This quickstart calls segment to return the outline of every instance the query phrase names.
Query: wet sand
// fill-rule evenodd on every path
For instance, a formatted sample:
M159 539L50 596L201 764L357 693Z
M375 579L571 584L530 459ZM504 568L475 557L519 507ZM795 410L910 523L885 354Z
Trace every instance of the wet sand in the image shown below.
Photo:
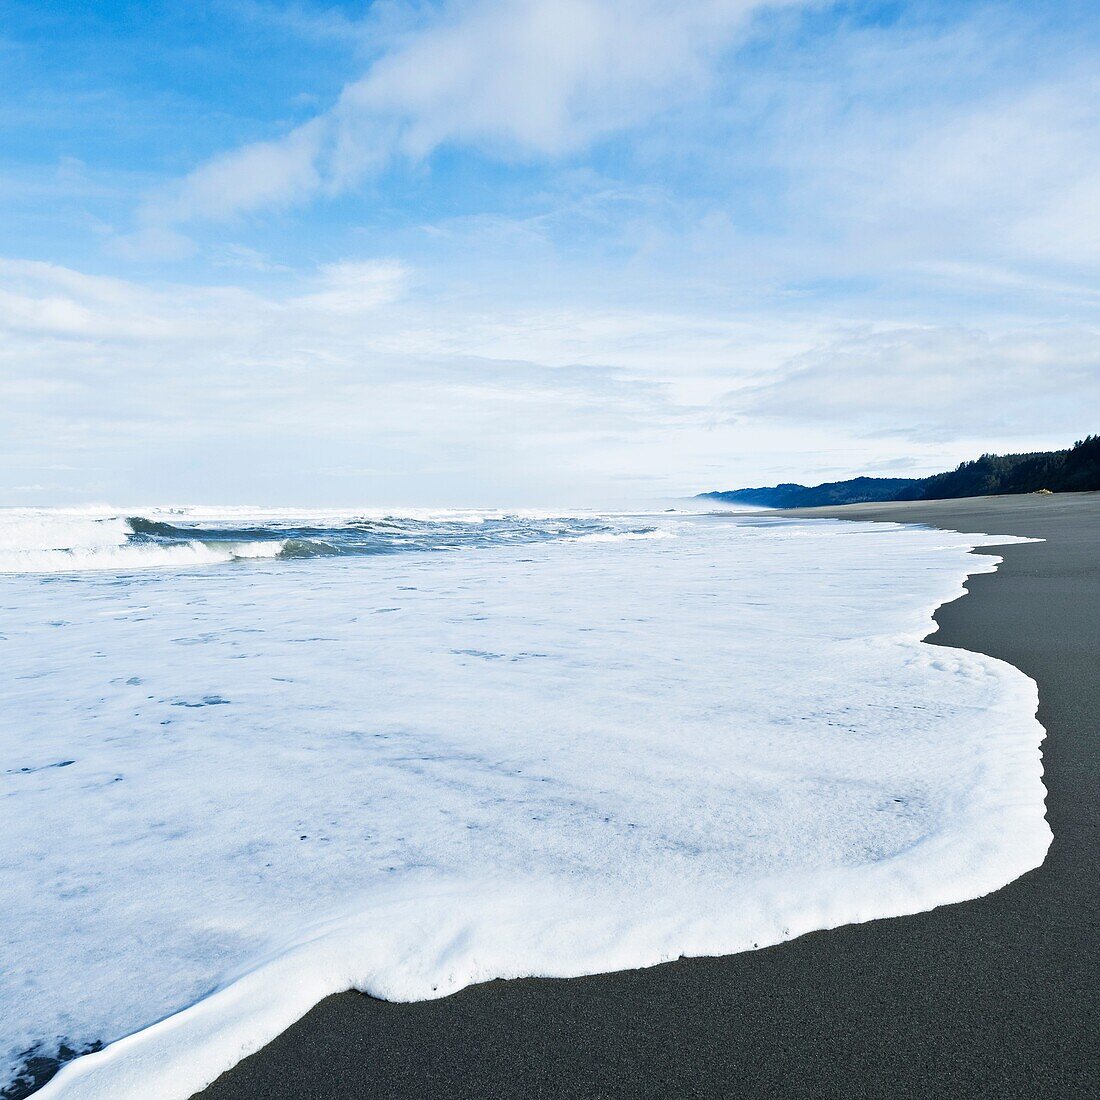
M204 1100L365 1098L706 1097L1083 1097L1100 1095L1100 546L1100 494L1066 494L805 510L792 515L918 522L962 531L1036 536L1047 542L981 550L1005 557L999 572L971 578L968 596L940 609L931 643L977 650L1010 662L1038 681L1052 848L1043 866L988 897L911 916L814 933L777 947L723 958L684 960L645 970L565 980L532 979L490 982L436 1002L389 1004L352 992L328 998L267 1047L229 1071L200 1095Z

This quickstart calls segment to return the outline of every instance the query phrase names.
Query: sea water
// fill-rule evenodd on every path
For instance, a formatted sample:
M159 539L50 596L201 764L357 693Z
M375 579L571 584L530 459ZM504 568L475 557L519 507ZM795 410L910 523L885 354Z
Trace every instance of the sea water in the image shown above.
M968 551L999 540L898 525L737 517L340 513L96 509L0 512L0 1055L8 1081L32 1058L106 1045L66 1065L43 1097L186 1097L278 1033L325 995L351 987L394 1000L438 997L490 977L583 974L762 947L820 928L925 909L992 891L1041 862L1048 846L1034 684L1019 671L987 656L923 644L937 606L960 595L966 576L994 569L997 559Z

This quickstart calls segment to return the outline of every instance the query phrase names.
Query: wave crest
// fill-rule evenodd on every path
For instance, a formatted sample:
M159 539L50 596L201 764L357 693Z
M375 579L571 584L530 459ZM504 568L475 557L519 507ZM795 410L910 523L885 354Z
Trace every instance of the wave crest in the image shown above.
M437 552L564 540L575 542L617 542L672 537L667 526L638 526L636 518L587 515L558 517L533 513L468 512L412 513L407 515L276 511L268 512L235 508L215 510L183 509L151 509L142 514L100 509L0 509L0 572L35 573L180 567L221 564L245 560L288 560L336 556L362 556L408 552Z

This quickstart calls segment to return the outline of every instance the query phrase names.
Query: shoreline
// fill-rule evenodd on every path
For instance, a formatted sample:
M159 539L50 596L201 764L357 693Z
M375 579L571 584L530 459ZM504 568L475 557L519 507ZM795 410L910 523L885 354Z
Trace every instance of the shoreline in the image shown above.
M1047 540L975 550L1004 559L997 572L971 577L967 596L940 607L929 643L974 650L1011 662L1038 682L1048 816L1056 838L1045 863L991 895L917 914L816 932L774 947L721 958L686 959L647 969L571 979L517 979L470 987L441 1001L389 1004L351 991L328 998L261 1051L244 1060L195 1097L207 1100L254 1097L699 1096L730 1094L766 1096L1089 1095L1100 1089L1100 1073L1090 1052L1100 1038L1100 998L1094 981L1100 961L1096 820L1100 750L1097 627L1100 609L1100 497L1092 493L1049 497L988 498L805 510L790 515L914 522L966 532L1020 535Z
M1049 867L1049 862L986 898L949 905L924 913L811 933L776 947L718 958L693 958L650 968L577 978L497 980L436 1001L390 1004L356 993L337 994L322 1001L262 1050L236 1065L196 1097L506 1096L827 1095L900 1095L936 1093L1011 1095L1021 1076L986 1079L978 1091L943 1075L943 1053L935 1055L940 1078L886 1076L875 1084L876 1044L890 1036L877 1058L895 1059L902 1070L920 1064L911 1052L900 1058L897 1028L937 970L928 960L896 989L883 988L900 947L903 962L909 942L882 942L882 936L852 947L849 934L917 921L999 898ZM1100 591L1090 551L1100 533L1100 498L1049 506L1023 503L1008 523L991 521L991 508L1005 501L979 502L970 528L965 515L929 518L881 505L779 513L777 518L801 516L898 520L961 530L1049 538L1054 524L1058 573L1082 549L1089 599L1073 600L1086 630L1097 621ZM1040 721L1055 736L1043 713L1044 685L1033 671L988 645L990 623L979 620L976 645L951 638L950 609L972 601L957 598L937 609L931 643L981 651L1020 667L1040 684ZM1096 997L1086 989L1096 952L1094 935L1077 954L1085 995L1068 999L1085 1015L1085 1043L1094 1038ZM1074 1073L1089 1071L1085 1057L1068 1058L1059 1066L1071 1076L1028 1079L1024 1092L1076 1089ZM958 976L972 959L948 941L934 955L939 970ZM999 1069L1027 1040L1004 1029L1004 988L991 1001L1001 1015L992 1021L1014 1049L1000 1051ZM959 1018L959 1049L974 1060L973 1006ZM915 1033L926 1040L944 1023L942 991L929 1018L916 1022ZM981 547L973 552L1002 558L1045 543ZM1078 632L1077 656L1095 666L1096 638ZM796 948L823 939L845 941L843 965L837 965L835 942L807 953ZM848 1041L836 1050L830 1032L839 1019L849 1019ZM968 590L1002 576L1002 572L971 575ZM991 600L999 611L1006 598L994 582ZM1046 533L1020 527L1037 516ZM866 1060L852 1081L850 1059ZM1055 794L1048 783L1048 818L1059 829L1049 808ZM965 507L973 513L974 501L935 503ZM844 990L854 979L871 987ZM1025 983L1047 992L1048 981ZM1030 566L1023 578L1044 577Z
M195 1097L204 1100L261 1097L639 1097L740 1095L793 1097L1090 1095L1100 1090L1100 1071L1090 1053L1100 1037L1100 1000L1094 980L1100 959L1096 824L1100 696L1097 626L1100 616L1100 496L990 498L806 510L791 515L915 522L959 531L1030 536L1047 541L977 549L1004 559L997 572L971 577L967 596L940 607L929 643L981 651L1017 666L1039 683L1048 818L1056 838L1045 863L992 895L915 914L816 932L774 947L721 958L684 959L652 968L570 979L522 979L475 985L441 1001L389 1004L351 991L328 998L261 1051L244 1060Z

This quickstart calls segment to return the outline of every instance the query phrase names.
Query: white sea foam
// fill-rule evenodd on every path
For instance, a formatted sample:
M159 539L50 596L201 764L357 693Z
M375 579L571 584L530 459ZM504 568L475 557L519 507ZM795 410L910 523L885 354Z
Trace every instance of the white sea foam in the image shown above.
M644 540L675 538L675 533L666 526L665 527L642 531L603 532L576 536L572 541L584 542L646 541Z
M134 544L130 541L133 533L126 515L112 509L0 509L0 573L52 573L95 569L122 570L222 563L241 557L270 556L272 544L225 544L214 547L195 541L170 546Z
M966 552L993 539L885 525L676 519L674 539L555 540L456 554L258 561L245 566L2 577L0 870L3 953L0 1042L9 1066L36 1045L111 1043L63 1069L41 1096L115 1099L186 1097L276 1034L327 993L351 987L396 1000L435 997L492 976L581 974L764 946L818 928L914 911L987 893L1041 862L1047 848L1034 684L1016 669L982 655L921 644L935 606L960 594L966 574L992 570L994 559Z

